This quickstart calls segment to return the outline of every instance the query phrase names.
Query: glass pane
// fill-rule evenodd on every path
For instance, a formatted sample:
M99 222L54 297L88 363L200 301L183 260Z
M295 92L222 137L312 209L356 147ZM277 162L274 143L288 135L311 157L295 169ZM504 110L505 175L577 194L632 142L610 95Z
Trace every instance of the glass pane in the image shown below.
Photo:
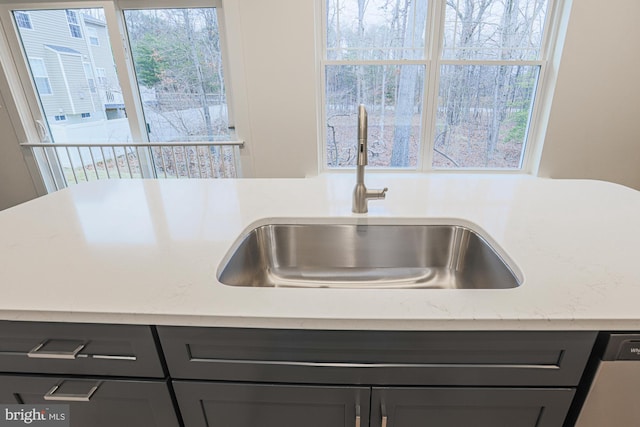
M437 168L520 168L539 72L539 66L487 66L483 65L461 66L446 65L441 68L439 99L437 114L435 146L433 166Z
M327 56L329 60L377 60L422 59L425 55L425 33L427 18L427 0L390 1L386 0L327 0Z
M99 39L96 28L88 27L87 30L89 40L92 45L99 46Z
M15 12L14 14L16 22L18 27L26 29L32 29L32 26L30 17L28 13L22 12Z
M126 10L125 17L137 78L150 140L155 142L229 139L228 116L216 8L178 9Z
M37 91L41 93L43 95L51 95L52 91L49 79L48 77L34 77L34 80L36 85Z
M89 143L122 142L132 141L121 89L119 85L102 8L69 10L33 10L28 12L14 11L14 18L19 19L28 14L33 30L18 26L19 34L40 102L54 142ZM69 29L72 22L75 27L93 28L100 41L99 45L93 45L85 39L73 36ZM104 78L97 86L94 73L97 68L105 70Z
M326 67L327 165L331 167L355 166L356 157L357 131L357 106L361 103L365 104L368 112L368 161L370 166L415 168L420 144L423 84L426 69L425 65L332 65Z
M30 58L29 62L30 62L32 73L34 77L47 77L48 79L48 74L46 70L46 67L43 60L39 58Z
M547 12L548 0L448 0L446 10L443 58L448 59L506 60L535 60L540 58L543 31Z

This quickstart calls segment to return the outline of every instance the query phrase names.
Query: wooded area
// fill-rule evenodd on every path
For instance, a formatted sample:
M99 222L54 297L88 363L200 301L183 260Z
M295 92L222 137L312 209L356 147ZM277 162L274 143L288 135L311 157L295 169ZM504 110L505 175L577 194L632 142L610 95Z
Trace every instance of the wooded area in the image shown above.
M221 49L216 8L180 9L126 10L125 16L138 83L140 87L146 119L149 124L149 136L151 141L192 140L212 141L228 134L228 121Z
M369 111L371 165L397 167L416 167L422 145L433 146L433 167L520 168L540 69L539 61L548 0L442 0L444 14L435 17L436 8L425 0L326 0L327 53L325 71L325 102L327 126L327 162L329 166L351 166L355 162L356 107L363 102ZM215 8L126 11L125 15L137 75L152 141L212 139L228 133L228 125L219 35ZM428 130L434 141L424 141ZM432 42L426 36L433 33L436 38ZM433 47L439 39L443 49ZM438 87L428 82L438 78ZM435 118L431 128L425 124Z
M433 118L432 111L425 111L424 99L437 98L431 104L436 110L433 167L519 168L541 65L524 62L540 60L543 33L548 0L446 0L444 21L437 23L442 41L442 51L424 49L435 18L426 0L327 0L327 64L325 68L327 135L327 161L329 166L353 166L355 141L355 106L363 102L369 110L371 165L411 168L416 165L419 146L423 141L424 121ZM425 95L431 71L428 66L438 67L439 88Z

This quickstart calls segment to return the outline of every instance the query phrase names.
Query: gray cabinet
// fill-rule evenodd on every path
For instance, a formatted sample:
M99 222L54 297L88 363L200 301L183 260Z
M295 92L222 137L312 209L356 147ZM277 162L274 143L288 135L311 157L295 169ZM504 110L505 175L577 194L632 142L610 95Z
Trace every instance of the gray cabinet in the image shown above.
M171 377L175 379L185 379L295 383L395 385L528 386L577 386L597 333L587 332L485 332L361 331L293 330L179 327L159 326L158 331Z
M186 427L213 426L272 426L315 425L304 420L292 421L307 412L323 427L355 425L354 409L368 392L371 397L371 418L367 424L363 415L359 420L361 426L411 427L420 425L456 427L464 425L500 427L562 427L597 333L587 332L419 332L395 331L316 331L212 328L159 327L158 331ZM335 416L333 405L340 406L342 417ZM314 411L308 410L309 402L317 402ZM265 422L255 422L259 414Z
M369 425L370 388L361 387L344 387L265 384L250 384L180 381L174 381L174 387L185 425L191 427L223 426L232 427L364 427Z
M477 427L561 427L575 390L570 388L489 388L455 387L412 388L392 387L344 387L267 384L250 384L184 381L174 381L174 387L185 425L189 427L223 426L228 427L353 427L361 426L392 427L412 427L424 425L431 427L458 427L467 425ZM371 397L371 413L369 405Z
M74 427L138 427L142 426L165 427L177 427L178 422L166 382L159 380L147 380L62 377L53 377L14 375L0 375L0 402L10 404L69 404L70 424Z
M293 330L120 325L13 322L0 321L0 403L69 403L72 426L231 427L411 427L416 426L455 427L466 425L482 427L562 427L596 337L596 332L464 332Z
M0 372L47 373L55 374L84 375L127 376L161 378L165 376L150 326L33 322L20 322L0 321Z
M179 423L167 379L156 344L152 328L148 326L25 322L0 321L0 403L13 404L70 404L71 427L127 427L131 426L178 427Z
M397 388L373 388L372 393L371 426L402 427L428 426L433 427L458 427L462 426L485 427L558 427L562 426L575 390L570 388L475 388L471 387Z

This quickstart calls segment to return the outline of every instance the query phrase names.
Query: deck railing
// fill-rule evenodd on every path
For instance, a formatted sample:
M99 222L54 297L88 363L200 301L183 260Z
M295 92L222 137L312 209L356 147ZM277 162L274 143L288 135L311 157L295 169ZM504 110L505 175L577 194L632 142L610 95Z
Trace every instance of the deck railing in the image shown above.
M214 142L171 142L135 143L106 143L102 144L84 143L23 143L22 146L31 149L40 167L42 173L50 178L56 190L82 182L107 179L147 178L171 179L198 178L234 178L240 176L239 150L243 145L242 141Z

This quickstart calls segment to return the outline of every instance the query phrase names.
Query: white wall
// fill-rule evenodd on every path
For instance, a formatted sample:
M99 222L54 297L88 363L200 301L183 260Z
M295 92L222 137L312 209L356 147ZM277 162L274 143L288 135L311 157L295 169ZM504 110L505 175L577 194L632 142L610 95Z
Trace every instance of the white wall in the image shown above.
M640 27L636 24L640 13L640 0L574 0L568 28L539 171L540 176L559 178L584 178L606 180L640 189Z
M229 35L230 61L234 78L244 75L245 86L237 80L233 82L236 122L240 137L246 140L246 148L242 150L244 160L250 155L252 162L251 169L244 168L245 175L270 178L285 177L303 177L317 174L318 169L317 128L317 117L319 105L317 98L318 67L316 60L316 0L233 0L223 2ZM241 46L242 57L238 57L234 48Z
M0 94L0 210L7 208L37 197L37 192L28 170L19 145L17 136L10 120L3 94ZM2 70L0 68L0 82L3 82ZM7 88L3 83L0 87Z

